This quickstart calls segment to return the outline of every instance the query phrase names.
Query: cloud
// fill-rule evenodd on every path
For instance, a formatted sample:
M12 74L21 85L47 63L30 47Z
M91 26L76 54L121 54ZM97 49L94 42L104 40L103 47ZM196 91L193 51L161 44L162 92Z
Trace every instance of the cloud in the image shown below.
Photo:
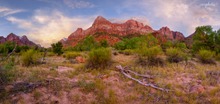
M22 12L26 11L25 10L21 9L13 9L5 7L0 7L0 17L4 17L10 15Z
M150 22L156 24L160 26L168 25L171 29L180 31L186 34L184 35L187 36L194 32L196 27L198 26L205 25L211 25L214 27L219 27L220 29L220 13L219 2L217 1L211 0L208 2L202 2L202 0L165 0L167 1L159 0L140 0L140 2L135 2L134 4L133 0L128 0L128 1L124 3L124 5L130 8L135 6L140 8L147 13L149 13L145 16L151 17L155 17L150 19Z
M20 28L25 30L26 31L22 34L29 36L27 37L37 43L39 43L43 46L48 47L53 43L58 41L65 37L67 37L79 27L81 27L85 29L92 25L92 21L94 20L96 16L84 17L79 16L71 17L66 16L60 12L55 10L55 11L50 12L46 12L42 10L37 10L31 18L27 19L21 19L13 17L9 17L6 19L14 24L15 24Z
M65 4L69 7L74 9L75 8L90 8L94 7L94 3L93 5L92 3L85 0L63 0L64 4Z
M20 24L18 26L19 28L23 28L30 29L32 27L32 23L28 21L20 19L18 19L14 17L7 17L7 20L15 24Z

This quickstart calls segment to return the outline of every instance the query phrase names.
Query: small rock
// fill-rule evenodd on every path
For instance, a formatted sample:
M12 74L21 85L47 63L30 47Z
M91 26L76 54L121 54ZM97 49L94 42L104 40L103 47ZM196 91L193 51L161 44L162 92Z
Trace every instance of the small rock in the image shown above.
M128 85L132 85L133 83L133 81L128 81L127 83Z
M206 90L205 89L202 85L195 85L191 87L189 91L191 93L202 93Z
M157 91L155 89L151 88L150 91L151 94L155 94Z
M76 59L77 62L80 63L85 63L85 58L84 58L81 56L77 56Z
M102 79L106 79L110 76L106 75L103 75L99 77Z

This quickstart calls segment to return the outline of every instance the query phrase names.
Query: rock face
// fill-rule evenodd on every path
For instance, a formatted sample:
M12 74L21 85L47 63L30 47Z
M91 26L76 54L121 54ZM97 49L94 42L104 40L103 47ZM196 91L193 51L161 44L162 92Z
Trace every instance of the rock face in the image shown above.
M193 41L193 36L195 35L195 31L194 33L190 35L187 37L186 36L185 42L188 47L192 47Z
M5 42L7 40L2 36L0 36L0 44Z
M104 40L106 40L112 45L116 43L125 37L132 37L142 35L146 35L150 33L152 33L152 34L163 42L169 40L178 40L183 41L185 38L182 33L178 32L171 31L168 27L164 27L157 31L152 29L150 26L144 24L139 22L132 19L127 21L124 23L120 24L116 23L112 23L104 18L100 16L98 16L95 20L91 27L86 30L84 30L81 28L79 28L68 37L66 41L61 41L64 45L65 46L75 46L79 41L83 40L86 36L91 35L93 35L97 41Z
M14 42L19 45L35 46L37 46L37 45L28 39L27 36L23 35L25 36L20 37L12 33L11 33L5 38L1 36L0 39L0 44L7 42L7 41Z
M172 41L173 40L184 41L185 39L184 35L181 33L176 31L172 31L167 27L163 27L159 30L154 32L153 35L158 38L158 40L162 41L160 42L165 42L169 40Z

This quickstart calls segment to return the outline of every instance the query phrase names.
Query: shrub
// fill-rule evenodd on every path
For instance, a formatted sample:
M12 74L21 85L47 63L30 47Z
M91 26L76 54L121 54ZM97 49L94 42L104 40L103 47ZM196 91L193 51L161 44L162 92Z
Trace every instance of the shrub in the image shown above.
M33 64L34 65L38 63L39 61L40 55L37 51L30 49L32 50L28 50L27 52L22 53L21 58L21 62L23 66L29 66Z
M99 44L100 44L101 47L107 48L109 45L107 40L101 40Z
M0 65L0 84L2 85L6 84L11 81L15 78L15 74L16 74L14 69L13 71L15 64L15 58L14 57L10 57L9 59L1 64Z
M125 50L126 48L126 43L123 41L119 41L121 42L116 43L114 47L116 48L114 49L121 50Z
M99 45L95 40L93 36L89 36L87 37L78 43L73 49L73 50L78 51L89 51L93 49L96 49L98 46Z
M149 34L145 36L143 36L130 38L126 38L121 41L117 43L116 43L114 47L118 50L132 49L136 49L140 47L146 47L144 46L149 47L156 46L158 43L158 41L153 35Z
M61 42L57 42L59 43L55 43L51 45L52 47L53 52L59 55L61 55L63 53L62 48L63 46Z
M15 52L18 53L20 52L29 50L31 47L27 46L17 46Z
M51 52L47 52L47 56L51 57L57 55L55 53Z
M162 54L162 50L160 46L153 46L155 47L148 48L144 47L137 50L139 51L137 51L139 55L139 63L142 65L148 65L153 66L158 65L162 65L164 64L163 60L158 56Z
M186 54L183 54L185 53L180 50L181 49L175 48L168 48L166 51L166 55L168 56L168 60L169 62L173 62L177 63L184 60L186 56Z
M169 48L173 47L173 45L172 41L168 41L162 44L161 45L161 46L164 51Z
M208 63L209 64L214 63L213 56L214 56L214 52L209 50L200 50L198 53L198 57L202 63Z
M147 47L152 47L157 46L159 42L158 43L158 39L153 36L152 34L148 34L145 39L147 40L143 41L143 39L141 43L142 43L142 44L146 42L147 44L146 43Z
M80 53L76 52L67 52L62 56L65 57L67 59L75 59L76 57L82 55Z
M183 50L187 49L187 47L185 43L184 42L174 41L168 41L164 43L160 46L162 47L164 51L169 48L177 48Z
M14 68L15 64L15 57L10 57L9 60L8 59L4 65L3 69L8 70L10 70Z
M149 57L147 58L152 58L156 57L161 54L162 54L162 50L160 46L153 46L155 47L148 48L144 47L139 49L138 50L139 55Z
M127 49L119 51L119 53L126 55L131 55L135 53L135 50Z
M111 64L111 60L112 56L111 51L109 48L98 48L100 49L96 49L92 50L89 54L89 57L87 67L92 68L105 68Z
M0 53L3 54L7 55L8 53L12 52L15 46L15 43L13 42L7 42L3 44L0 44Z
M186 44L181 42L177 42L175 45L175 47L181 49L182 50L187 48Z

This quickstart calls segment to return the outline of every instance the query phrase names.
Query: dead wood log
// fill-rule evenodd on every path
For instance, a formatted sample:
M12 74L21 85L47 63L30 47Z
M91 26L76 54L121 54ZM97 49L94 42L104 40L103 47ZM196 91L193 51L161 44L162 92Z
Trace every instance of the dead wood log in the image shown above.
M149 83L147 83L147 84L143 82L138 79L134 78L130 75L125 72L128 70L124 69L121 65L119 65L115 67L120 70L121 73L130 79L131 79L137 82L142 85L147 86L145 87L150 87L158 90L167 92L170 91L170 90L156 86L156 85ZM137 75L140 75L135 72L134 73Z
M152 79L153 77L154 76L147 75L143 75L135 72L131 70L127 69L129 67L125 67L124 70L124 71L134 74L134 75L146 78ZM116 65L116 67L117 67L117 66Z

